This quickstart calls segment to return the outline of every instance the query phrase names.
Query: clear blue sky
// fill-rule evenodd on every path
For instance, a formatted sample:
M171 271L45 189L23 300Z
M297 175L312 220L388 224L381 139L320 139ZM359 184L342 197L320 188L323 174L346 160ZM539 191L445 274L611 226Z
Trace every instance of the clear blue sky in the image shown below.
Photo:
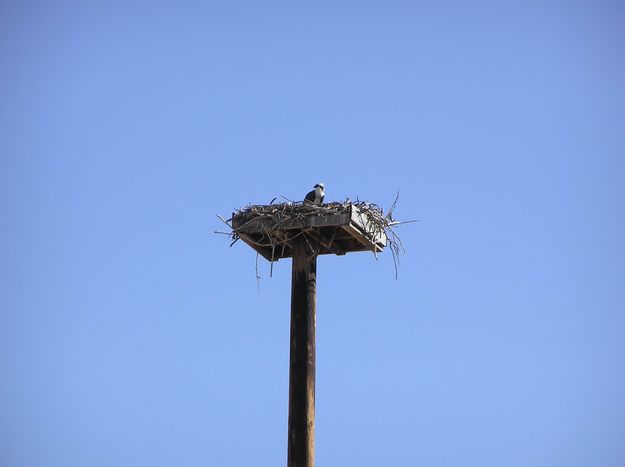
M0 464L7 467L286 466L290 261L276 263L272 279L263 260L260 294L255 279L254 251L240 243L229 249L217 216L251 202L263 204L280 195L300 200L314 183L326 182L328 200L360 197L388 207L399 188L398 218L423 220L402 229L407 250L396 281L389 251L377 261L367 253L319 258L316 458L318 466L539 467L622 467L625 463L625 34L625 6L619 1L403 2L99 2L5 1L0 7L0 212L2 216L0 283Z

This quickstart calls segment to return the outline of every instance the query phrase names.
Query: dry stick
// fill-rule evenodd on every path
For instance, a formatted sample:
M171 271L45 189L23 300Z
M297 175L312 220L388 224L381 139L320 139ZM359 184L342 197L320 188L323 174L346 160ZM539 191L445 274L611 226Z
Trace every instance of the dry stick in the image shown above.
M391 217L394 209L399 198L399 191L398 189L396 197L389 210L386 217L389 218Z
M272 243L262 243L258 241L252 240L248 235L248 242L260 247L268 247L272 246ZM239 235L239 231L238 229L232 233ZM285 241L277 242L277 244L285 243L286 239ZM240 232L244 235L247 235L243 232Z
M285 232L285 238L283 243L282 244L282 248L281 257L285 256L284 255L285 248L288 244L288 233Z
M275 246L276 242L275 241L275 236L272 236L267 229L265 225L263 225L263 229L265 230L265 233L270 240L272 248L272 252L270 264L270 279L272 276L273 266L275 255Z
M396 258L394 250L394 249L391 245L391 250L393 258L394 263L395 275L395 276L396 281L398 277L398 270Z
M247 221L242 225L237 228L236 231L241 231L245 229L249 224L257 220L256 218L253 218Z
M343 250L335 247L334 248L332 244L336 233L336 228L329 244L322 234L318 236L312 231L308 231L307 234L308 235L317 242L318 246L317 250L320 252L322 246L326 247L330 251L338 255Z
M314 255L315 251L315 250L310 243L308 239L308 236L305 231L303 231L304 235L304 240L305 238L306 242L311 250L311 251Z
M417 220L399 221L393 221L388 223L388 226L402 225L403 224L412 223L422 221L419 219L415 219Z
M320 254L322 246L322 240L317 238L316 235L313 235L312 232L309 232L310 237L317 242L316 244L316 248L313 252L313 256L317 256Z
M254 240L248 237L246 241L257 246L262 247L269 247L273 245L270 243L261 243ZM292 246L288 243L288 239L284 239L286 240L276 242L276 244L285 244L285 243L290 246ZM303 232L299 232L299 233L293 236L290 240L292 240L303 234ZM234 233L238 233L238 231Z
M258 263L259 253L257 253L256 258L256 276L258 291L260 294L260 281L261 277L259 276L258 269Z
M248 235L247 240L247 242L260 247L268 247L272 246L271 243L266 243L268 244L261 243L254 240L252 240Z
M339 227L336 227L333 231L333 232L332 236L328 245L328 249L329 247L330 251L333 245L334 240Z
M391 231L393 235L399 242L399 243L401 246L404 254L406 254L406 251L405 246L404 246L400 236L389 226L389 230Z
M217 215L218 218L225 224L229 227L232 228L232 224L231 226L228 221L224 219L221 215Z

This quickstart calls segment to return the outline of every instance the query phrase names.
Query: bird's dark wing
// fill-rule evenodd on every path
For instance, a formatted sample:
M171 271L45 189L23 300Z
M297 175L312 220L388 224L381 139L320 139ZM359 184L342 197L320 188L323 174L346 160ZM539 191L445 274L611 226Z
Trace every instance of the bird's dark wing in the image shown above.
M323 203L324 199L325 196L323 195L321 196L320 197L320 204Z
M315 198L315 191L313 190L308 193L307 194L304 199L305 203L306 201L310 202L314 202Z

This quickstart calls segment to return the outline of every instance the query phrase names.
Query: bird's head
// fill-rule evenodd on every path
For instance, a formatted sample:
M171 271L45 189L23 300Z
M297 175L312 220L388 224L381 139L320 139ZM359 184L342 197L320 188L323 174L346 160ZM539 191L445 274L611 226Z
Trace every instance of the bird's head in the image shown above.
M323 182L317 184L313 187L315 188L319 188L323 191L325 190L325 186Z

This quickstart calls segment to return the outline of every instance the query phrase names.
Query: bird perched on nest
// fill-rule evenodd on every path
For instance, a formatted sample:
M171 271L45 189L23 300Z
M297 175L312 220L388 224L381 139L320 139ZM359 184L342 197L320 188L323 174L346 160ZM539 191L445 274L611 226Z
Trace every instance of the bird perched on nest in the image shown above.
M305 196L304 200L305 204L306 202L319 205L322 204L324 198L325 192L324 194L325 187L324 183L319 183L315 185L313 190L312 190Z

